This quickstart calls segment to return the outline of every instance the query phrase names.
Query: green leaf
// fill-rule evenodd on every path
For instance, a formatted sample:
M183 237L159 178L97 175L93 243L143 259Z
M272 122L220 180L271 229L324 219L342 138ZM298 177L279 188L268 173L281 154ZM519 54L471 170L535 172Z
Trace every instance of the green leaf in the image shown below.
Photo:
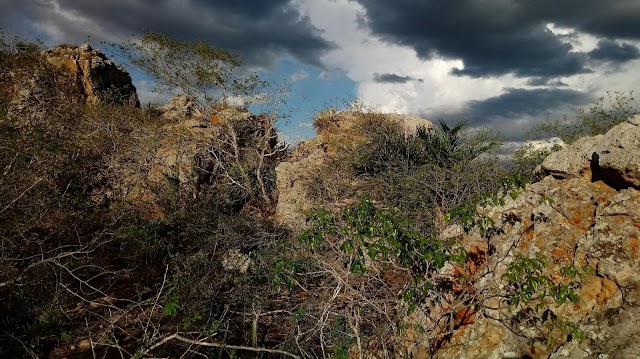
M167 302L164 307L163 310L165 315L168 316L172 316L176 314L179 308L178 304L174 302Z

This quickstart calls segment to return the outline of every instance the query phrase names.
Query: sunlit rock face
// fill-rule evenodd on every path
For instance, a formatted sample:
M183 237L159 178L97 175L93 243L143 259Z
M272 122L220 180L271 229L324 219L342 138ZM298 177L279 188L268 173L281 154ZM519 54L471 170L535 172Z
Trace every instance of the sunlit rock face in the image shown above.
M70 74L74 76L84 97L87 104L111 104L128 105L139 107L140 105L135 87L128 72L122 67L117 65L98 49L93 49L88 43L78 47L72 46L59 46L42 52L48 62L60 68L66 69Z
M88 45L77 46L63 45L43 51L15 66L8 74L8 89L0 89L8 95L9 103L7 110L8 117L14 120L41 120L47 118L52 108L71 110L86 105L110 105L140 107L136 89L128 72L123 68L117 65L99 50L93 49Z
M584 138L549 156L542 165L541 171L546 177L520 191L515 198L507 197L504 205L481 208L481 212L493 220L498 231L488 239L476 233L465 234L455 227L446 232L448 238L458 237L474 259L473 270L465 274L473 284L465 296L442 296L423 306L407 318L407 336L403 349L415 358L633 358L640 353L640 214L640 172L638 168L640 156L640 117L633 117L600 136ZM567 266L588 269L579 280L579 302L560 304L550 300L546 309L522 303L514 306L509 299L499 296L506 290L504 275L518 254L530 259L543 254L547 264L544 273L557 284L567 280L559 269ZM573 322L585 335L580 343L550 323Z

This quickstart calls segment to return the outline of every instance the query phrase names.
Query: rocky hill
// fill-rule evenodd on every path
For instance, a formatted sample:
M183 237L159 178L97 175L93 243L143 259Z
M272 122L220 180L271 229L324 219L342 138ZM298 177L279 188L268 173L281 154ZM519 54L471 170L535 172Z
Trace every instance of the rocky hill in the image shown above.
M1 54L10 67L0 68L0 307L5 315L1 323L0 357L161 357L207 355L248 357L415 358L637 358L640 347L640 116L633 117L599 136L584 138L548 156L538 169L540 181L526 186L510 177L488 152L499 142L459 126L436 125L414 116L331 110L318 114L314 126L319 134L289 151L279 141L272 117L220 105L204 110L193 97L178 96L162 107L141 109L130 76L95 48L67 46L25 54Z

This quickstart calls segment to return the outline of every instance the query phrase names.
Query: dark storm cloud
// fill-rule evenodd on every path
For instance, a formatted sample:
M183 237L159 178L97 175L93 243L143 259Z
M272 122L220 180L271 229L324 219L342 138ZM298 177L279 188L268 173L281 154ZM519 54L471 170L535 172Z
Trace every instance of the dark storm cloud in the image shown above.
M528 81L527 79L526 85L531 86L547 86L560 87L564 87L568 86L568 85L560 80L558 80L550 78L545 78L538 77L534 78L530 78Z
M378 83L402 84L413 81L423 82L424 80L408 76L402 76L392 73L385 73L381 74L377 73L374 76L374 81Z
M591 58L602 61L607 61L617 63L621 63L640 58L640 51L636 46L626 43L618 43L607 39L599 41L596 48L588 53Z
M523 89L509 88L504 94L481 101L471 101L468 105L468 110L473 116L474 122L481 123L490 119L499 117L506 118L516 118L524 116L529 116L534 117L543 115L551 111L569 104L579 106L589 102L589 97L582 92L568 89Z
M366 8L365 20L375 34L390 42L403 44L412 47L422 59L440 57L463 60L464 69L452 69L453 74L479 77L512 74L523 77L533 76L537 77L568 76L592 71L587 67L589 58L587 54L576 52L568 41L572 35L556 35L547 29L547 24L551 23L610 39L640 39L640 0L618 0L611 2L596 0L568 0L562 1L540 0L450 0L445 2L437 0L356 0Z
M422 114L427 118L435 118L442 119L446 122L452 124L463 119L467 119L472 127L488 127L498 129L508 140L521 140L528 129L535 124L540 123L550 118L556 118L562 114L571 115L579 108L584 106L591 102L592 98L583 92L567 89L532 89L508 88L504 94L479 101L468 101L463 111L428 114Z
M296 8L291 5L289 0L247 0L239 1L217 0L140 0L136 1L124 0L98 1L74 0L5 0L7 4L0 15L2 23L17 27L19 22L28 21L33 27L33 32L43 28L56 28L68 42L85 42L88 35L94 40L126 39L133 34L139 35L146 30L166 33L179 39L205 40L212 44L241 54L247 63L267 65L278 57L288 54L304 62L319 65L320 56L335 46L322 38L319 30L312 25L307 17L303 17Z

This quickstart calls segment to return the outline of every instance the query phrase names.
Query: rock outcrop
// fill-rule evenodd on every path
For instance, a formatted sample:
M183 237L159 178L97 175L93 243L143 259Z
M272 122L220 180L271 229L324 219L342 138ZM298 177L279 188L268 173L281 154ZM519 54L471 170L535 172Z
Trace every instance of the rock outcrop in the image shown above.
M474 260L473 270L464 273L472 285L468 296L437 298L410 316L405 349L415 358L637 358L640 354L640 195L638 162L640 158L640 117L636 116L613 128L604 135L583 139L564 149L549 156L541 167L547 177L521 191L515 199L509 197L503 206L484 208L483 213L495 222L495 230L489 235L457 233ZM514 305L507 294L512 284L504 276L518 255L522 258L543 258L547 265L543 272L557 285L571 280L560 269L571 265L581 270L576 291L581 299L576 303L557 303L548 297ZM570 331L566 323L571 323L585 335L581 341L573 340L579 331ZM523 283L515 283L515 290L526 290ZM439 334L445 340L433 340L435 334ZM446 328L441 327L443 323L450 323ZM441 320L448 316L454 320ZM428 338L422 333L430 333Z
M560 178L567 178L580 176L583 172L593 172L593 176L597 179L601 179L616 188L624 188L631 187L640 189L640 139L638 132L640 125L640 116L636 116L613 128L604 135L579 139L575 144L563 150L554 153L547 157L541 166L542 172ZM588 167L583 166L586 162L590 163Z
M63 68L74 77L78 85L79 95L83 97L87 104L111 104L128 105L139 107L140 105L135 87L128 72L122 67L117 65L98 49L93 49L88 43L78 47L74 46L59 46L42 52L48 62L59 68Z
M155 135L156 140L148 153L139 161L146 164L145 171L132 174L122 182L122 195L139 207L149 207L149 216L161 218L164 214L160 213L156 204L163 194L172 193L187 194L195 198L207 187L218 181L229 183L235 167L238 163L230 163L230 156L237 155L238 162L250 167L256 160L257 146L261 145L263 138L270 137L266 145L273 149L277 144L277 136L275 132L265 137L264 133L267 120L265 116L257 116L245 109L232 107L223 109L208 117L202 116L203 112L196 102L186 96L180 95L175 97L159 109L163 123Z
M7 114L9 118L39 119L46 118L52 108L61 108L67 106L106 104L126 105L136 107L140 105L135 87L130 76L125 69L117 65L99 50L93 49L88 45L77 46L63 45L34 54L29 61L25 61L8 73L8 88L6 92L9 98L9 104Z
M419 126L431 127L432 125L430 121L412 115L392 114L372 114L346 111L319 115L324 117L317 120L315 125L318 132L317 136L299 144L288 159L276 166L278 197L276 213L277 220L298 229L304 224L306 211L322 206L326 206L326 203L317 203L309 194L309 189L318 170L326 167L329 162L335 158L340 149L354 147L366 139L363 127L368 125L364 121L386 121L401 126L408 133L413 132ZM344 181L349 180L342 174L334 171L333 176L342 176ZM346 187L352 185L345 182Z

